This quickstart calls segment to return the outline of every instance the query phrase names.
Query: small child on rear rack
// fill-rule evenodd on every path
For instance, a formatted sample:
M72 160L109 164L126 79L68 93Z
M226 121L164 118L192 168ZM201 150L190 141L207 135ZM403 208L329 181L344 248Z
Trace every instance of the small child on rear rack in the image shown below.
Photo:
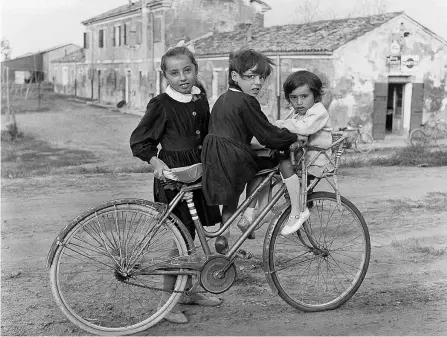
M307 143L312 146L326 148L332 144L332 140L329 113L321 102L323 91L323 87L322 82L318 76L311 72L303 70L295 72L288 77L283 85L286 100L292 105L292 111L286 120L276 120L275 125L282 128L285 128L298 135L301 140L303 136L308 138ZM289 194L291 203L291 212L289 220L282 230L282 235L286 235L296 232L303 225L310 215L308 208L301 210L300 203L300 182L299 178L295 173L289 158L281 162L281 173ZM320 154L316 159L308 168L308 173L313 176L321 176L322 173L329 161L324 154ZM306 152L305 161L309 163L319 152L311 150Z

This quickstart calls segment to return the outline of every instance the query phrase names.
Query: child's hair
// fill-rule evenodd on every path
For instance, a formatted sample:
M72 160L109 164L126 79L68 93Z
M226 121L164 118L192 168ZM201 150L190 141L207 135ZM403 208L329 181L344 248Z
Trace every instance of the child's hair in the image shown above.
M237 51L230 53L229 60L229 64L228 81L229 85L233 85L237 84L232 80L231 72L234 71L241 75L246 71L256 66L254 73L266 78L270 75L273 70L272 65L275 65L273 61L268 57L259 52L252 49L241 49Z
M162 56L161 61L161 69L164 75L167 68L167 60L169 57L173 57L179 55L184 55L188 56L191 60L191 61L195 66L197 73L198 71L198 65L193 53L186 47L184 46L178 46L180 47L175 47L169 50Z
M318 76L311 72L305 70L301 70L295 72L288 76L286 80L283 85L283 89L285 94L286 101L290 102L289 96L296 88L301 86L308 85L314 96L315 102L320 102L323 94L324 94L323 90L323 86L322 82Z

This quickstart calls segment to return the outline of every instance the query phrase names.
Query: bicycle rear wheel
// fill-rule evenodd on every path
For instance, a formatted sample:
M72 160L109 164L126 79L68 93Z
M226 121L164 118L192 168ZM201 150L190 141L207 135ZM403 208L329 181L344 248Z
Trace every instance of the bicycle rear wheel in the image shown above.
M419 128L418 129L414 129L410 134L409 140L410 138L410 144L415 147L419 147L428 145L429 141L427 136L423 130Z
M74 219L63 231L57 241L57 247L51 262L50 275L52 291L57 304L64 313L74 324L93 334L120 335L132 334L146 329L160 321L175 305L185 287L187 279L186 275L177 276L174 289L167 300L161 301L163 285L163 276L151 274L157 264L174 259L172 252L175 248L180 256L188 255L188 247L193 247L192 240L184 225L175 216L171 216L162 224L157 223L163 211L163 206L147 201L133 199L112 201L88 211Z
M366 133L360 133L356 138L355 143L355 147L358 152L364 153L368 153L372 151L373 149L373 141L374 143L372 136Z
M353 296L362 283L368 268L370 256L370 240L368 228L363 217L356 207L345 198L341 196L341 207L338 207L335 194L328 192L316 192L308 196L308 204L311 215L304 227L297 232L287 236L281 235L281 229L287 222L290 210L286 211L273 229L272 235L266 234L264 258L267 263L266 273L270 285L274 287L281 298L291 306L304 311L320 311L338 308Z

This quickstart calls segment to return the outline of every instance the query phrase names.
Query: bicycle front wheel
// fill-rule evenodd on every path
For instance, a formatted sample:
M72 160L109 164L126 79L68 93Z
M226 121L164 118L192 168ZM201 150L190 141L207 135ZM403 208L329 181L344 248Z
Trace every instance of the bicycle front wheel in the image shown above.
M419 147L428 145L428 138L424 131L423 130L418 128L419 129L414 129L410 134L409 140L410 138L410 144L414 147Z
M373 141L374 143L372 136L366 133L360 133L356 138L355 143L355 147L358 152L364 153L368 153L372 151L373 149Z
M50 276L52 291L58 305L63 312L74 324L93 334L118 335L132 334L146 329L160 321L175 305L185 287L187 279L186 275L177 276L174 288L165 293L162 302L161 297L163 290L163 276L153 272L160 263L172 261L174 251L177 256L188 256L188 247L193 247L192 240L183 224L172 215L161 225L159 221L164 208L158 204L147 201L133 199L112 201L81 214L69 224L58 239L55 254L51 261Z
M335 193L325 192L316 192L308 196L308 207L310 211L310 218L298 232L285 236L281 235L281 230L288 221L290 210L286 211L279 220L273 231L272 235L267 235L264 247L268 248L268 269L265 274L270 277L269 284L275 288L281 298L291 306L301 310L310 312L336 309L350 299L359 288L366 274L370 258L370 238L368 229L363 217L357 208L345 198L341 196L341 206L337 205Z

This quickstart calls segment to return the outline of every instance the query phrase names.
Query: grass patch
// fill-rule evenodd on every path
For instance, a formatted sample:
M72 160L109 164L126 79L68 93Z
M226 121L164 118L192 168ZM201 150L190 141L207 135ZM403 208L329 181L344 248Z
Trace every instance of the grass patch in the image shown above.
M442 212L447 211L447 193L437 192L429 192L426 197L422 200L416 200L418 201L410 200L395 199L391 199L385 200L391 207L394 214L400 214L410 212L414 210L422 209L439 213Z
M416 238L411 238L403 240L393 240L390 244L400 252L409 253L418 253L435 256L437 257L442 256L446 253L447 249L447 245L445 248L441 249L426 245L420 239Z
M50 174L59 168L71 166L77 166L88 163L92 163L96 161L96 157L90 152L86 151L52 147L49 143L34 138L33 136L25 135L13 141L3 141L1 149L1 166L2 170L1 175L4 178L18 178L36 175L45 175Z
M417 166L432 167L447 166L447 150L433 149L426 147L419 147L407 146L402 148L394 149L391 153L380 156L374 156L374 154L370 154L359 157L350 158L349 160L345 160L341 163L341 167L347 167L354 168L366 166Z

